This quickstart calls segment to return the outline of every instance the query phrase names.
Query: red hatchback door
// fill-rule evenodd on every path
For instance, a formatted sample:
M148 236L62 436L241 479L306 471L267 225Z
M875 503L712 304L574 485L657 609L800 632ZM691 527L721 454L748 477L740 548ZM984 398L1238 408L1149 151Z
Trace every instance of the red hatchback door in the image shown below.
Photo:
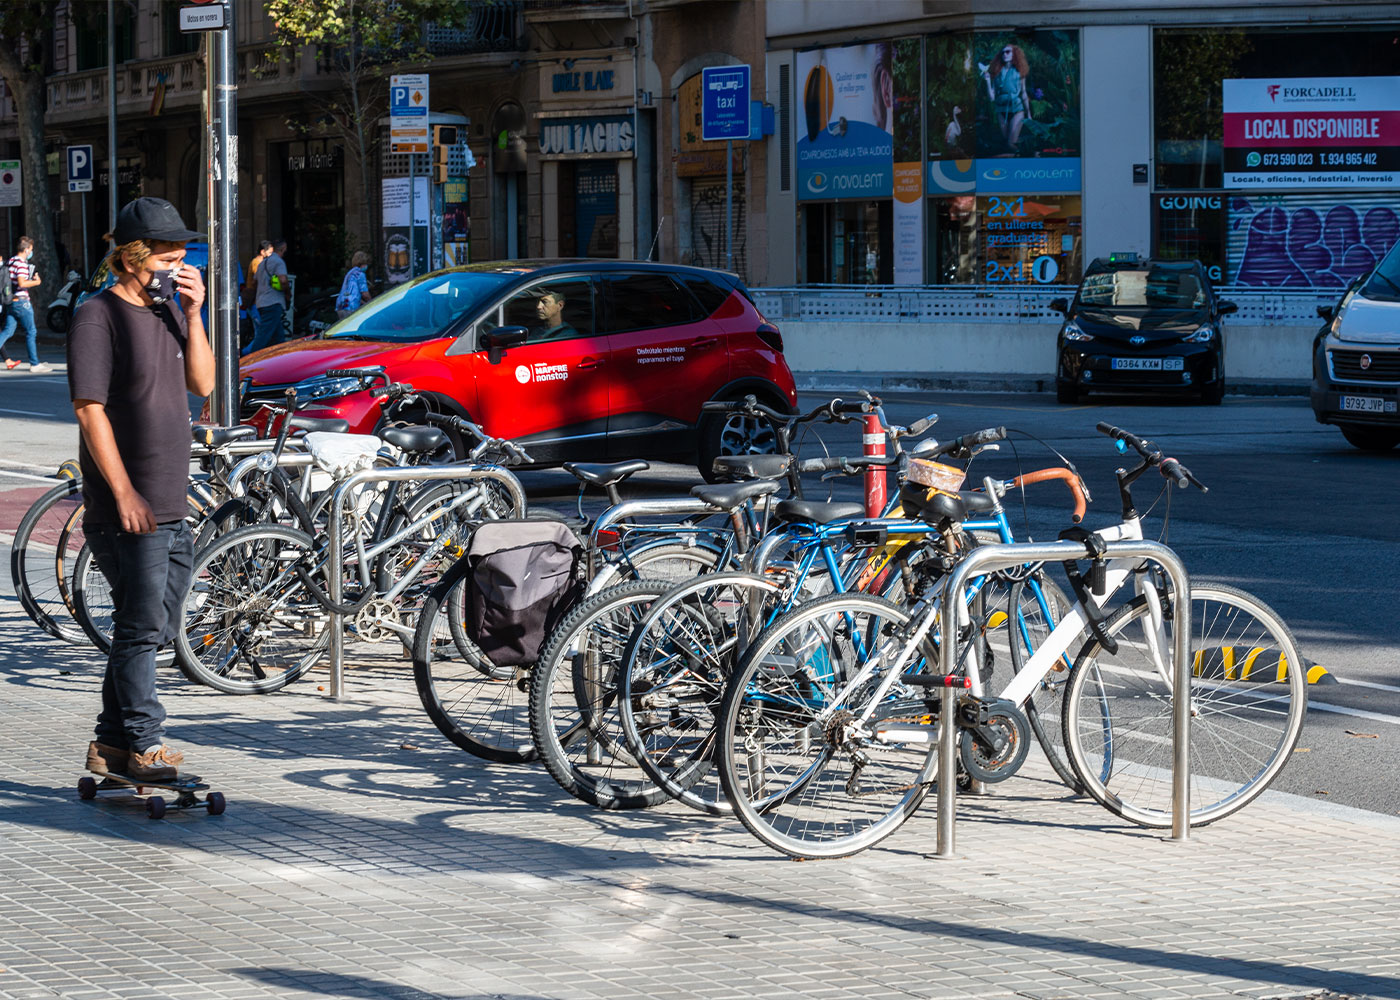
M699 418L700 406L729 380L729 361L725 337L694 296L669 275L659 270L608 274L603 278L606 325L614 370L609 401L612 414L608 427L609 457L624 458L662 451Z
M498 363L492 363L487 351L477 351L472 358L478 406L472 416L491 434L520 441L539 459L603 454L609 407L609 338L596 332L594 316L595 281L587 275L560 275L534 282L513 294L492 317L478 322L478 334L502 326L524 326L530 331L524 344L505 349Z

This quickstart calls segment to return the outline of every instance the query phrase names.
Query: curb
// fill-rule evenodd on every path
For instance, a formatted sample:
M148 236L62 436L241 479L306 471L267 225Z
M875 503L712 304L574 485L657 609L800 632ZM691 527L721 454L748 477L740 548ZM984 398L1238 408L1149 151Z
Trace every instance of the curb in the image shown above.
M874 372L810 371L793 373L798 390L819 392L868 390L878 393L944 391L1006 393L1053 393L1054 376L990 373ZM1301 380L1243 380L1229 383L1228 396L1307 397L1311 383Z

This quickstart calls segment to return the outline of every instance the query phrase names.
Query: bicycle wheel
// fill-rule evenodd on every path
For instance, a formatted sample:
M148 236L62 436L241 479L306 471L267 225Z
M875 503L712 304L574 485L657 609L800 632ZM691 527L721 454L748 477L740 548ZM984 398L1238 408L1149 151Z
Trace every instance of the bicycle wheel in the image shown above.
M529 667L496 667L465 633L470 565L463 559L452 566L423 601L412 644L415 684L424 709L439 731L456 746L483 759L505 763L528 762L538 757L530 730L528 689Z
M714 767L715 728L725 683L746 646L755 638L782 590L775 581L748 573L713 573L673 588L657 601L636 629L625 652L618 687L619 720L629 748L649 778L671 797L701 811L717 816L731 812Z
M1263 602L1236 588L1212 584L1191 587L1192 656L1190 764L1191 825L1203 825L1232 814L1263 792L1286 763L1298 739L1306 711L1306 670L1288 627ZM1146 827L1171 826L1173 739L1171 670L1171 615L1155 629L1147 598L1141 595L1110 617L1105 629L1118 643L1118 652L1109 655L1092 637L1077 657L1065 695L1063 726L1070 762L1089 794L1115 814Z
M880 705L871 704L885 669L898 653L909 614L892 602L873 596L850 594L822 598L786 613L761 634L732 675L721 706L717 732L717 760L723 790L738 817L759 840L778 851L800 858L837 858L868 848L896 831L926 797L936 772L936 743L877 740L875 733L879 721L927 717L920 694L896 684ZM875 665L868 679L853 688L851 682L868 666ZM922 671L926 662L916 655L907 669ZM930 728L921 735L935 739Z
M188 678L226 693L249 694L272 692L299 678L324 655L330 642L329 613L314 597L303 578L316 572L313 540L303 532L276 525L255 525L231 531L197 557L177 634L177 661Z
M1072 606L1072 602L1059 586L1040 570L1027 580L1014 583L1009 594L1007 632L1013 669L1018 675L1026 663ZM1024 707L1033 733L1056 775L1075 793L1082 794L1085 790L1074 772L1065 747L1062 721L1064 696L1073 662L1067 653L1060 658L1040 680Z
M110 584L97 565L90 547L85 543L79 551L74 567L73 580L74 617L91 643L102 653L108 653L111 647L113 602Z
M545 647L530 679L530 721L535 745L552 777L567 791L582 800L603 809L647 808L665 800L667 794L649 779L625 744L617 706L617 678L628 641L654 601L670 588L664 583L633 581L611 587L586 600L563 620Z
M11 552L11 574L16 593L25 611L38 626L51 636L75 643L86 643L89 639L73 617L71 582L77 556L84 540L81 525L83 506L80 480L72 479L57 484L35 500L17 526Z
M725 554L721 549L704 542L691 543L666 540L654 540L634 548L603 564L590 582L589 593L596 593L622 582L641 579L678 584L692 580L701 575L718 569L725 560Z

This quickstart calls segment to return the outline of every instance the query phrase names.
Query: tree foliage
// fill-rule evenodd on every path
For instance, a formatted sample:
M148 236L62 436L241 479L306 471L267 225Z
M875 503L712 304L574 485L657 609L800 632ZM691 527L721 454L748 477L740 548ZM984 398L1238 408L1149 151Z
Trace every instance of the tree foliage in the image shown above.
M42 0L7 0L0 4L0 76L4 79L17 114L22 168L25 232L34 239L38 270L45 283L34 290L34 296L41 309L63 283L58 272L45 154L43 114L46 103L45 59L48 52L48 38L54 23L54 7ZM4 248L6 256L14 251L14 247Z

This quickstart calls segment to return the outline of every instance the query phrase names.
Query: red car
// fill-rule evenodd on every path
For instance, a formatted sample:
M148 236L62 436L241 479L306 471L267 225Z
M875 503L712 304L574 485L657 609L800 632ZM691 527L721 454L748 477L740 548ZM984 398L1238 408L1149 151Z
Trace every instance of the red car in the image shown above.
M682 456L708 473L714 456L772 450L771 433L740 418L701 413L702 403L753 395L772 408L795 411L795 389L778 330L759 314L738 276L708 269L627 261L504 261L437 271L392 289L325 331L319 338L293 341L252 354L241 365L241 379L252 381L242 400L245 420L265 401L282 401L287 387L296 386L300 400L325 402L303 410L307 415L346 417L354 432L371 433L382 418L377 404L355 379L326 377L330 370L382 365L391 380L410 383L439 410L469 417L493 435L517 440L540 462Z

